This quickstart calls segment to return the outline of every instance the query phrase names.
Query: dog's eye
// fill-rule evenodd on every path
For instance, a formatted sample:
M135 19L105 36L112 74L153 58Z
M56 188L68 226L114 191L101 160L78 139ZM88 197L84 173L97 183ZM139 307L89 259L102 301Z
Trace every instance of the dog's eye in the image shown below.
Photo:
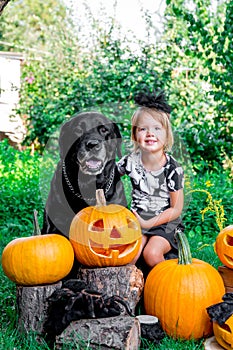
M101 134L105 134L109 131L108 130L105 126L100 126L99 129L99 133Z

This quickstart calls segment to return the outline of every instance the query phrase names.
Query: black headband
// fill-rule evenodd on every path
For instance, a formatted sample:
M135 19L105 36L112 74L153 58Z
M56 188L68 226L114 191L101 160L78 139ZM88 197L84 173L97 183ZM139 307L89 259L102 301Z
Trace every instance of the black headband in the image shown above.
M147 92L140 92L135 96L134 100L137 105L141 107L153 108L166 113L171 113L172 109L170 105L166 102L166 98L163 90L156 95L156 94L154 91L153 93Z

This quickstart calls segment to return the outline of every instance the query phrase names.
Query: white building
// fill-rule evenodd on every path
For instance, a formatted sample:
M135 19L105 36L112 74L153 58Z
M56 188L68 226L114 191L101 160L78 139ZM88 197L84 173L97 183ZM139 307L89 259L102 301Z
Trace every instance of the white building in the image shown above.
M19 102L19 97L21 68L21 63L23 59L23 55L21 53L7 52L0 52L0 140L7 138L9 139L9 143L15 147L20 148L20 145L24 138L26 134L26 130L20 117L15 112Z

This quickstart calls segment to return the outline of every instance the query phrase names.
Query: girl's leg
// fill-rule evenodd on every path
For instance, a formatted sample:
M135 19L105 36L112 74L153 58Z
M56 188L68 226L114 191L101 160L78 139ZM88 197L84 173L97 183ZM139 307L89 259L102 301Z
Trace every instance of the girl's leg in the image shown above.
M148 266L152 268L160 262L164 260L164 254L171 250L171 246L169 242L164 238L160 236L151 236L148 241L143 251L143 256L145 261Z
M141 246L139 250L139 251L136 256L131 262L131 264L135 264L139 258L142 252L142 251L146 244L148 240L148 237L144 235L142 235L142 241Z

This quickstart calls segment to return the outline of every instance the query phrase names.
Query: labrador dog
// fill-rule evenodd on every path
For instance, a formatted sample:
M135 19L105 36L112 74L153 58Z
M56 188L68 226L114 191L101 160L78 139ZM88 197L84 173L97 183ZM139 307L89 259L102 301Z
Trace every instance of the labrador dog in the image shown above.
M55 171L50 187L50 191L47 200L44 212L44 219L42 231L43 234L52 233L59 233L69 238L69 230L71 222L76 213L88 206L95 205L96 201L95 194L97 189L103 189L107 203L114 203L126 206L127 204L123 186L116 165L116 155L121 156L121 144L122 140L118 126L107 118L102 114L95 112L83 112L72 118L61 127L59 139L60 160Z

